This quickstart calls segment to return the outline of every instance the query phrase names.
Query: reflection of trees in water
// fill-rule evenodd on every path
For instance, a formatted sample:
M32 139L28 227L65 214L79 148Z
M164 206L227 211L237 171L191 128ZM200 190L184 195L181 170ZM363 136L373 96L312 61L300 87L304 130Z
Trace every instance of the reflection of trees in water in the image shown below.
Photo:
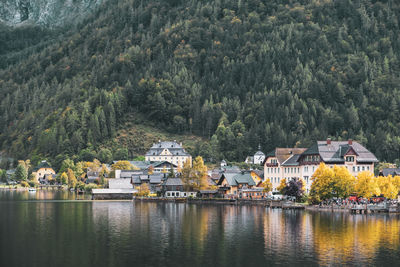
M313 217L313 224L314 246L316 252L320 259L321 264L331 264L334 262L362 262L365 264L371 264L373 259L378 250L384 247L399 248L400 225L399 216L379 215L368 216L358 215L352 215L341 213L324 214L315 214Z

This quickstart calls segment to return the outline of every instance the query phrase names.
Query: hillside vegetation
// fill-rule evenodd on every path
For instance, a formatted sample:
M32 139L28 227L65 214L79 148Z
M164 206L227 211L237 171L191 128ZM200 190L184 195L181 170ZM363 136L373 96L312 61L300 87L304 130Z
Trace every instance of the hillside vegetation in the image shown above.
M209 140L197 152L207 159L223 159L241 161L260 144L265 153L277 146L308 146L313 140L331 137L339 139L353 138L362 142L382 160L393 161L400 157L399 78L400 28L400 5L397 1L351 0L207 0L201 1L159 0L115 0L105 2L97 12L76 27L58 33L58 37L44 46L24 47L23 53L14 52L3 60L0 72L0 142L2 149L15 157L72 155L89 146L95 149L114 141L121 126L137 113L153 126L175 134L197 135ZM129 143L128 149L135 155L135 144Z

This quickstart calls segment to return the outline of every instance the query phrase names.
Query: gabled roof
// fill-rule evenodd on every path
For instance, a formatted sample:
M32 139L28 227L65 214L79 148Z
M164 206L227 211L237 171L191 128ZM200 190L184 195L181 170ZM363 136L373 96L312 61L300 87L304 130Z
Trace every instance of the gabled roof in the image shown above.
M173 168L177 168L177 165L174 164L167 161L162 161L160 162L155 162L151 164L154 168L156 168L162 166L162 165L173 166Z
M164 150L164 149L168 149L168 150L172 155L177 156L189 156L189 155L183 148L183 147L176 142L175 141L173 142L160 142L153 144L153 145L146 154L146 156L160 155Z
M390 175L395 176L400 175L400 168L384 168L383 170L382 168L381 174L382 172L383 176L388 176Z
M48 163L47 161L41 161L41 163L33 169L33 172L37 171L42 168L52 168Z
M344 162L344 156L349 150L353 149L357 156L357 162L379 162L373 153L372 153L363 146L356 141L352 141L350 145L348 141L331 141L329 145L326 141L318 141L317 144L319 153L315 153L320 155L321 159L325 162ZM343 151L347 151L344 154Z
M283 161L282 166L298 166L299 164L299 162L298 161L301 155L302 154L296 154L294 155L293 155L284 162Z
M226 180L230 187L231 186L236 186L240 184L247 184L253 186L255 186L256 185L254 181L249 172L244 172L246 173L224 173L222 174L220 179L217 184L220 185L222 184L223 179L227 179Z
M163 185L166 186L183 186L183 183L181 179L179 178L168 178L164 183Z
M306 152L306 148L276 148L276 150L275 154L279 163L280 164L281 164L287 160L287 159L296 154L302 154L305 150Z

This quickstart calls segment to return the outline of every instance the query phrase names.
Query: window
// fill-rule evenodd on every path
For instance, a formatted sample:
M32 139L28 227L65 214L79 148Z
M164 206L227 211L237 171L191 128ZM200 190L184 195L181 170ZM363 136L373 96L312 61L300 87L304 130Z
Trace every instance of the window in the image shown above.
M280 178L278 176L278 184L280 182Z
M370 170L370 168L371 167L367 166L367 170Z
M354 162L354 156L347 156L346 158L346 162Z
M363 167L362 165L362 171L366 170L365 169L364 165Z
M356 170L356 167L354 165L353 167L353 172L357 171Z
M360 166L358 166L357 169L358 173L360 170Z
M170 193L167 193L167 196L170 196Z

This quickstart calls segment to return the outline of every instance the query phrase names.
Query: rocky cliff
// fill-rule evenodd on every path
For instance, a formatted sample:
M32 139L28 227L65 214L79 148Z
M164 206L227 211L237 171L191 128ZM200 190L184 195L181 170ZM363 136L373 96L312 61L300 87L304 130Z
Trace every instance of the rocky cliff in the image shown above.
M36 24L48 27L52 27L64 25L65 23L81 19L86 15L94 11L96 7L105 0L0 0L0 21L8 25L15 26L23 24Z

